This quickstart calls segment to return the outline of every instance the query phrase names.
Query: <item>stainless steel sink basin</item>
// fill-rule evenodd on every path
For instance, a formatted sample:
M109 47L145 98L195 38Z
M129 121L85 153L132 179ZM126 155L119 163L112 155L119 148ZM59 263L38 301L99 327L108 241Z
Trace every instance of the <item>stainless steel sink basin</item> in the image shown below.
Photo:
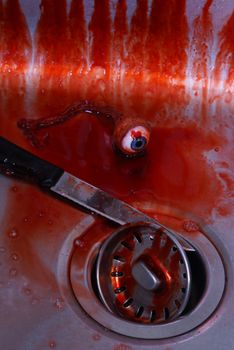
M112 0L33 0L0 0L0 134L19 145L127 202L157 219L186 239L200 252L200 258L194 260L192 273L196 283L196 295L190 306L175 322L162 325L155 332L152 324L142 325L113 313L114 307L105 308L97 292L94 272L97 256L105 241L118 228L110 223L58 200L25 183L0 176L0 270L0 342L5 350L58 349L94 349L131 350L162 349L166 350L203 349L225 350L233 348L234 237L232 232L234 224L234 163L233 159L234 109L234 5L232 0ZM152 131L147 151L142 157L127 157L116 149L122 145L124 128L133 126L138 122L149 126ZM83 101L96 105L97 111L95 117L84 112L67 118L67 111ZM22 128L22 120L33 120L31 129ZM37 120L47 121L46 126L38 126ZM102 118L103 109L109 118Z

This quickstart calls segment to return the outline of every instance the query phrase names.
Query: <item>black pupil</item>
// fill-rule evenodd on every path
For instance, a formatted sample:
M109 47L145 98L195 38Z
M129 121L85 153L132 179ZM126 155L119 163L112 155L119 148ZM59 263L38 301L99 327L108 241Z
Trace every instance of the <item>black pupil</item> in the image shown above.
M140 137L134 138L132 142L131 143L131 149L137 151L144 149L145 146L147 142L145 137L141 136L143 137Z

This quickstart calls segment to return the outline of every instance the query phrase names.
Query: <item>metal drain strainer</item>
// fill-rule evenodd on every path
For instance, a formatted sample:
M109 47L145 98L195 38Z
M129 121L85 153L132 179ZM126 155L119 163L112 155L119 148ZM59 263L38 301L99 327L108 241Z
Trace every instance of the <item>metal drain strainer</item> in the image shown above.
M102 247L98 256L96 272L98 290L102 301L110 311L124 318L135 322L156 324L169 321L180 315L183 311L189 299L191 278L189 264L185 253L180 244L173 235L165 229L158 229L158 227L152 224L140 224L122 228L113 235L108 238Z

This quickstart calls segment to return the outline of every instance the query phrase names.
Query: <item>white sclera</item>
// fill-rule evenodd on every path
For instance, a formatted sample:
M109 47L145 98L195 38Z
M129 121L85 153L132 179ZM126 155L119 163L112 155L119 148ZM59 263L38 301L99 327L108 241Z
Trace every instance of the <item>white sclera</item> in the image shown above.
M132 154L139 152L131 148L131 144L134 138L134 136L132 135L139 133L140 135L140 137L145 137L145 138L147 141L146 145L147 145L149 140L150 134L148 130L143 126L136 126L128 131L123 138L122 141L121 145L123 150L129 153L133 153ZM140 151L142 151L141 149Z

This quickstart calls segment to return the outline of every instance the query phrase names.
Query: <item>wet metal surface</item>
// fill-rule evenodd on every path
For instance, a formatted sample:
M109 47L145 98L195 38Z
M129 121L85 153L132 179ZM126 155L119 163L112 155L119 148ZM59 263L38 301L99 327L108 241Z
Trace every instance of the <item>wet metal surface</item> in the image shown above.
M134 289L135 283L131 281L131 268L124 265L130 264L126 254L122 251L117 254L114 250L115 255L113 261L113 265L109 271L109 266L112 259L113 249L118 248L115 244L121 234L124 235L127 229L122 228L113 237L109 237L102 247L97 262L97 270L94 268L100 246L99 243L101 236L104 240L103 232L98 234L94 226L86 232L80 230L80 237L75 241L74 250L70 262L70 278L75 297L83 309L93 318L107 329L109 329L117 333L142 340L143 344L148 345L153 344L149 341L154 339L155 345L159 344L159 340L166 338L172 345L175 338L171 338L188 332L187 336L189 340L191 330L196 332L196 327L202 326L203 322L209 318L217 307L223 295L225 284L225 273L223 265L219 255L214 246L205 237L203 233L198 232L196 236L190 237L186 234L185 237L201 255L201 259L203 260L206 273L206 277L205 288L199 300L190 311L187 311L178 318L169 322L157 323L159 315L164 318L167 315L161 315L160 312L165 304L165 294L166 300L170 299L171 294L177 295L177 290L172 291L169 287L169 299L167 291L163 290L153 299L151 299L153 293L145 292L138 286ZM138 297L138 302L142 302L146 309L138 320L134 313L136 304L134 303L125 309L124 305L125 301L129 301L129 297L133 298ZM152 316L147 307L152 305L154 299L154 309L159 311L156 318L151 319ZM98 273L98 291L93 282L92 274ZM107 283L110 276L114 287L119 286L117 294L113 293L111 283ZM121 278L126 279L126 290L121 290L122 283L120 282ZM123 271L123 277L119 276L112 276L111 272ZM176 271L172 276L172 287L178 286L175 282L176 278ZM185 290L190 285L189 274L188 281L183 281ZM99 292L104 305L98 299ZM147 258L153 257L153 251ZM199 271L200 279L203 271ZM110 256L106 253L110 249ZM136 293L140 289L140 296ZM85 245L85 251L81 250ZM171 305L168 308L169 314ZM184 300L186 306L187 300ZM167 260L164 265L168 264ZM184 271L180 274L183 276Z
M234 241L233 237L234 217L233 185L234 163L233 159L234 69L234 5L232 0L202 0L160 1L156 0L100 1L0 0L0 134L82 179L127 202L180 233L194 238L201 228L216 246L224 262L227 282L225 292L218 308L207 321L187 334L166 340L144 341L119 335L100 326L82 311L67 286L67 270L61 269L66 265L74 240L78 237L77 245L83 245L80 256L85 253L89 242L80 238L78 233L95 224L88 233L89 239L99 249L101 240L107 237L113 230L108 224L86 215L58 201L27 185L0 177L1 204L0 209L1 228L0 243L0 324L0 340L5 349L31 350L49 348L79 350L87 349L134 350L156 349L165 350L207 349L212 345L214 350L233 349ZM124 113L128 122L138 119L150 122L152 133L146 156L131 161L116 154L113 148L113 135L108 123L82 115L57 127L39 131L38 136L45 147L34 148L16 124L21 118L34 119L53 117L85 98L100 106L109 106ZM93 304L90 313L96 317L100 308ZM80 289L83 298L88 299L86 291ZM215 285L212 294L218 292Z

